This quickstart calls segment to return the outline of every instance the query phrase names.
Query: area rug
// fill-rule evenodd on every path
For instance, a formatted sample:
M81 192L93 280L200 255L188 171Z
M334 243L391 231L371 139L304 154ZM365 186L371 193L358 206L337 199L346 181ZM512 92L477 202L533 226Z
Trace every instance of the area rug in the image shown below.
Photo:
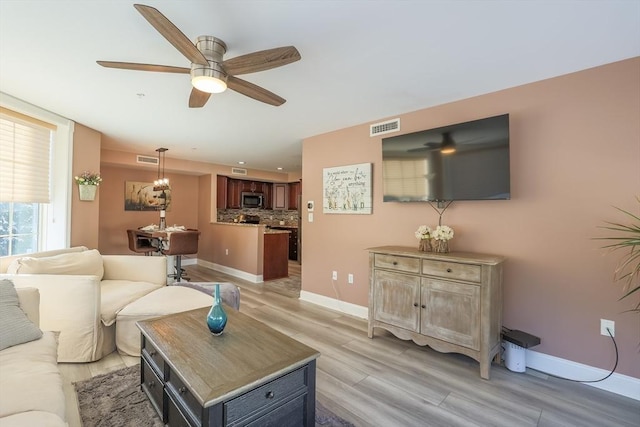
M144 393L140 388L140 365L135 365L92 378L88 380L74 383L76 389L80 416L83 427L163 427L163 424ZM316 412L315 419L317 427L353 427L353 424L339 417L316 401Z

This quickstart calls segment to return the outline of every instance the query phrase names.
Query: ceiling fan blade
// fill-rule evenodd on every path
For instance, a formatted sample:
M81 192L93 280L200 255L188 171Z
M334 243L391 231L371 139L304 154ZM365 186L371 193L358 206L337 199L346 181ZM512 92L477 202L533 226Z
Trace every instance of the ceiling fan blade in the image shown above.
M223 62L223 67L229 75L238 75L267 70L288 64L300 60L301 56L295 47L291 46L287 46L255 52L230 59Z
M259 101L275 106L279 106L286 102L286 100L263 88L254 84L232 76L228 76L227 84L229 88L244 95Z
M204 106L210 98L211 94L206 92L199 91L194 87L191 92L189 99L189 108L200 108Z
M204 65L208 65L207 59L185 35L169 20L159 11L152 7L140 4L134 4L134 6L151 25L191 62Z
M190 68L169 66L149 64L133 63L125 62L103 61L95 61L100 65L104 67L111 68L125 69L141 71L162 72L173 73L186 74L190 74Z

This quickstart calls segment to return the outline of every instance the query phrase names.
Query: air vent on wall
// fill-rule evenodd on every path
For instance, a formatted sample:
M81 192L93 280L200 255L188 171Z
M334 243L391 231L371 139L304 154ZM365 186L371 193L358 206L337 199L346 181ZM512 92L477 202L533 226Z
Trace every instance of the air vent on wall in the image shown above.
M370 125L370 137L377 136L383 134L399 131L400 129L400 120L401 119L397 118L392 120L384 122L374 124Z
M247 175L247 170L242 168L237 168L233 167L231 171L232 174L235 175Z
M136 158L137 163L148 164L153 165L157 165L159 161L159 159L155 157L144 156L142 155L137 155Z

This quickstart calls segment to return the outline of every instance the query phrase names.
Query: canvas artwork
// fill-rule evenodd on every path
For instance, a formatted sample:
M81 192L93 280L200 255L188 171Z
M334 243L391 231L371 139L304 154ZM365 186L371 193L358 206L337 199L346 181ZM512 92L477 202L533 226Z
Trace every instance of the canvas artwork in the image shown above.
M171 199L171 190L165 190L164 194L166 198L163 197L163 191L153 191L153 183L128 181L125 184L125 211L152 211L159 210L165 200L166 200L166 210L169 210Z
M323 213L334 214L372 214L372 179L371 175L372 163L359 164L328 168L323 168Z

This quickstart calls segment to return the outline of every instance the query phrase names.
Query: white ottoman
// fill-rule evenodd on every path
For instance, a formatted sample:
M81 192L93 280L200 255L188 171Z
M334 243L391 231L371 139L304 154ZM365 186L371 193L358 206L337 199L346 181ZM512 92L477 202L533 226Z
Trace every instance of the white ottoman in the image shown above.
M191 288L179 286L167 286L154 291L129 304L118 313L116 319L116 347L120 353L132 356L140 356L141 336L135 322L165 315L182 312L204 307L210 307L213 302L212 296Z

